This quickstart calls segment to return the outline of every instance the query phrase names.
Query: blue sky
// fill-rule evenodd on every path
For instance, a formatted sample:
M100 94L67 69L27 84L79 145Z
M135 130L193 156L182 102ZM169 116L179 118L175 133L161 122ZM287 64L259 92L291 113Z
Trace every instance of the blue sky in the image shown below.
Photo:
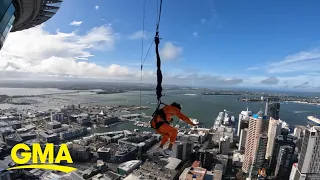
M289 0L275 1L255 1L251 0L241 1L206 0L199 1L191 0L177 0L173 1L163 0L163 8L160 27L161 45L163 62L164 82L201 85L253 86L303 89L316 90L320 88L320 58L319 39L320 1L293 1ZM85 44L100 48L88 48L80 50L90 54L83 60L79 59L71 63L90 63L90 66L107 68L116 66L116 70L109 68L107 75L113 76L113 71L121 70L127 73L116 74L117 78L121 76L130 80L133 71L138 77L141 51L142 26L143 20L142 16L144 0L128 0L124 1L106 0L65 0L56 15L36 30L29 29L28 31L41 31L44 37L51 34L56 38L61 38L63 33L78 39L85 38L87 34L103 34L103 40L99 41L97 37ZM153 38L155 30L157 8L157 1L146 0L144 51L146 52ZM144 77L145 81L155 82L155 59L154 48L152 48L145 65ZM5 49L5 53L10 54L10 41L21 36L24 31L16 33L11 33L8 39L9 43ZM50 58L55 57L62 58L57 62L63 62L63 58L73 58L58 54L62 51L55 50ZM63 72L63 76L82 77L83 73ZM51 70L51 77L59 77L61 72ZM40 70L44 63L34 68L36 73L46 73ZM94 77L106 76L102 72ZM75 40L62 39L63 43ZM37 62L33 59L27 62ZM103 29L97 30L97 26ZM191 84L188 80L192 80Z

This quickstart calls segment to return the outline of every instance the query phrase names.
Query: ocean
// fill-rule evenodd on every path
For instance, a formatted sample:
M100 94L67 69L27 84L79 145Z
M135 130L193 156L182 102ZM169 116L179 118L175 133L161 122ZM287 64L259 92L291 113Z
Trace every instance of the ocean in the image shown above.
M249 110L256 114L262 107L262 111L265 105L258 102L253 102L249 103L238 101L238 96L223 95L215 96L211 95L201 96L199 90L171 90L169 91L164 91L165 95L162 99L164 103L169 104L175 101L182 105L182 112L189 117L197 119L206 127L211 127L219 112L225 110L230 111L230 114L234 116L238 119L240 112L246 110L248 105ZM76 104L120 105L140 105L140 91L132 91L130 92L115 94L97 94L88 92L76 93L72 93L64 95L52 95L47 98L34 97L24 98L26 100L32 102L39 101L43 102L36 106L22 105L0 104L0 108L3 109L13 107L28 109L26 108L44 110L58 108L63 105ZM285 121L292 127L295 125L306 125L306 117L309 115L316 115L320 116L320 106L307 104L291 103L281 103L280 112L280 119ZM0 94L15 95L30 95L54 93L67 92L74 92L55 89L23 88L0 88ZM143 91L141 94L141 105L146 106L151 106L155 108L156 98L155 92L151 91ZM105 132L109 129L116 130L120 130L125 129L132 130L136 128L131 122L125 122L125 123L109 128L99 128L95 129L95 132ZM148 115L153 114L154 109L142 111ZM178 123L182 125L184 123ZM304 95L300 93L299 95Z

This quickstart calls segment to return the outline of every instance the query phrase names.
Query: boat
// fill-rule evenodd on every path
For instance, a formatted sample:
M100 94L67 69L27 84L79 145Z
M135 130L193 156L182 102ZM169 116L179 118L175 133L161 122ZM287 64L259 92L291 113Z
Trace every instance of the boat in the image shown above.
M185 94L183 95L190 96L197 96L197 94Z
M307 124L310 126L320 126L320 119L314 116L307 116Z

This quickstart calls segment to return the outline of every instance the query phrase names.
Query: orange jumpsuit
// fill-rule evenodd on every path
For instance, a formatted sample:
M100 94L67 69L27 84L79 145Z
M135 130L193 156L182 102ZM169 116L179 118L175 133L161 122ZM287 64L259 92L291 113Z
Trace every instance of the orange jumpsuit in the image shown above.
M157 130L156 128L156 132L162 135L162 138L161 145L164 145L170 138L170 144L174 144L176 140L178 132L177 129L171 126L167 123L163 123ZM166 119L168 122L172 122L172 116L176 116L187 123L191 125L194 123L177 108L173 106L169 105L167 106L165 106L162 108L166 117ZM157 123L165 122L161 116L157 115L156 114L151 122L151 126L155 128Z

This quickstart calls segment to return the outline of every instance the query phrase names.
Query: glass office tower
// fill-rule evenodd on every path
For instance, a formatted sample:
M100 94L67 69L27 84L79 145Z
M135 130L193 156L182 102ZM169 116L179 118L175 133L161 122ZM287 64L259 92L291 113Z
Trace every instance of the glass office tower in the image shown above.
M12 0L1 0L0 3L0 51L2 47L6 38L12 27L13 23L15 19L15 14L14 16L15 9L14 4L13 6Z

